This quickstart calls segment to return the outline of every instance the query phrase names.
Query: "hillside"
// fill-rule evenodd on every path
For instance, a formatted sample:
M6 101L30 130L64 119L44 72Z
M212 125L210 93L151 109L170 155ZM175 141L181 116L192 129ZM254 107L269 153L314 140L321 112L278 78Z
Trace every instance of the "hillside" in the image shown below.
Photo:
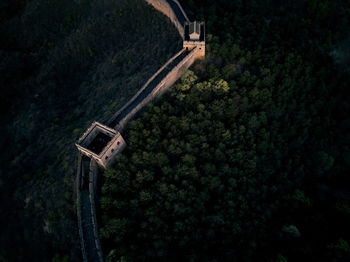
M105 121L117 111L147 80L159 67L181 48L181 40L176 30L167 18L149 6L143 0L97 1L54 1L35 0L31 1L3 1L0 6L1 34L0 46L1 124L0 190L1 194L0 213L0 261L47 261L69 259L76 261L81 261L75 210L75 194L74 189L76 150L74 146L75 141L93 120Z
M348 223L350 216L350 138L349 47L350 1L252 1L219 0L215 1L181 1L190 18L206 21L207 35L207 58L195 64L169 93L129 124L129 128L124 137L128 144L119 162L105 173L100 202L102 209L101 239L108 261L248 261L350 261L350 233Z

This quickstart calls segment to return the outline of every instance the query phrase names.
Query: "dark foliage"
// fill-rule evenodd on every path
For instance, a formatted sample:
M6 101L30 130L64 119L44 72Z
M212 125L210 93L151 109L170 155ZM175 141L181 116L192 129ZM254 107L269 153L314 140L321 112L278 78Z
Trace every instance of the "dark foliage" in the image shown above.
M349 1L187 1L184 5L189 14L207 22L207 59L195 64L169 94L154 105L150 105L143 115L130 123L126 136L128 146L119 162L104 174L103 196L100 201L103 212L101 233L109 261L156 261L348 261L350 257L350 234L348 224L350 217L350 165L350 111L348 63L338 63L333 54L348 51L341 43L346 42L349 17Z
M75 210L75 198L74 189L76 149L74 143L88 125L94 120L104 121L113 115L169 57L179 50L181 42L176 30L167 18L140 0L96 1L92 0L72 1L65 0L55 1L50 0L14 1L0 1L0 33L0 84L1 88L0 105L0 144L1 148L0 167L0 190L1 194L0 211L0 261L51 261L54 256L55 261L64 261L66 254L72 260L81 261L81 256Z

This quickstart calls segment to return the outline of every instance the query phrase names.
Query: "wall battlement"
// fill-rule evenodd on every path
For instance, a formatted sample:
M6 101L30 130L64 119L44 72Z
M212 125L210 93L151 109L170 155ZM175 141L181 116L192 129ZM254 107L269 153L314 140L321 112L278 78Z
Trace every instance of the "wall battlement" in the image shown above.
M94 159L101 167L106 168L110 166L114 163L118 156L123 150L125 148L126 144L123 138L120 133L113 129L101 124L97 122L93 122L91 126L88 129L78 141L76 145L81 154Z
M98 170L96 162L94 160L80 154L78 156L78 163L76 183L77 193L77 209L78 225L81 244L83 259L83 261L88 261L103 262L103 255L98 233L98 228L96 216L95 199L96 197L95 192Z
M132 99L116 113L112 119L109 123L109 125L119 132L122 132L129 120L133 118L135 114L139 111L148 103L154 99L158 96L162 94L172 85L176 82L176 81L188 67L192 64L194 60L197 56L196 50L187 50L184 48L173 57L165 64L152 76Z

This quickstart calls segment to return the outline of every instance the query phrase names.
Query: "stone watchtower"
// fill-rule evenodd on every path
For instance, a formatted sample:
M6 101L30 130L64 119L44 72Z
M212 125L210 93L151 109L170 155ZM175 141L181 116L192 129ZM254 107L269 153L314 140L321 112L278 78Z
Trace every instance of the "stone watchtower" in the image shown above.
M113 164L116 160L125 147L126 143L120 133L113 129L102 124L97 122L93 122L86 132L81 136L76 145L81 154L93 159L103 168L107 168Z
M205 23L203 22L193 21L195 22L185 22L184 27L184 36L183 47L185 48L192 49L196 47L197 49L196 54L196 58L200 58L205 56Z

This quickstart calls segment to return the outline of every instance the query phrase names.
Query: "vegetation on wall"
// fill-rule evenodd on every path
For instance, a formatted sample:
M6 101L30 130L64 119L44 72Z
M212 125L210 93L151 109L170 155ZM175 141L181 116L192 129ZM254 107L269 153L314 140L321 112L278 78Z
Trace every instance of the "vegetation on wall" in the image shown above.
M350 217L350 182L349 178L350 148L349 125L350 108L348 71L348 59L339 59L333 54L346 54L348 46L344 45L348 38L350 4L346 1L223 1L186 1L184 6L189 15L198 14L197 18L207 21L207 57L193 66L171 92L146 110L140 117L131 122L125 136L128 145L116 167L105 172L101 198L102 224L100 231L108 261L184 261L346 261L350 259L350 234L348 224Z
M142 0L68 1L64 0L56 1L37 0L27 1L11 1L0 2L1 37L0 42L0 84L1 88L0 103L0 144L1 148L0 167L0 261L81 261L81 253L76 219L74 187L77 152L73 144L93 120L105 121L124 105L159 67L181 48L181 39L176 30L166 17L149 6Z

